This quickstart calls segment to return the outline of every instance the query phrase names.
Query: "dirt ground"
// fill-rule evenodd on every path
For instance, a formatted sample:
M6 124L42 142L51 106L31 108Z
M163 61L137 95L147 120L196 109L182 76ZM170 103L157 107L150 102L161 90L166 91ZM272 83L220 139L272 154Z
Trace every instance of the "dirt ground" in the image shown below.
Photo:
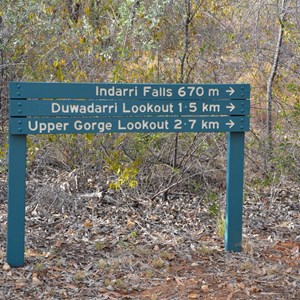
M253 192L245 194L243 234L243 251L239 253L227 253L224 249L224 241L220 234L220 226L210 204L200 195L171 194L168 201L158 198L154 200L133 198L123 193L110 192L105 195L93 194L70 194L61 188L52 184L28 183L28 199L26 209L26 221L25 264L24 268L10 268L6 261L6 215L7 211L6 188L6 179L2 178L1 184L0 215L0 299L158 299L178 300L191 299L285 299L299 299L300 289L300 263L299 244L296 238L300 231L300 188L291 184L288 188L278 187L267 192ZM220 194L220 212L224 204L224 195Z

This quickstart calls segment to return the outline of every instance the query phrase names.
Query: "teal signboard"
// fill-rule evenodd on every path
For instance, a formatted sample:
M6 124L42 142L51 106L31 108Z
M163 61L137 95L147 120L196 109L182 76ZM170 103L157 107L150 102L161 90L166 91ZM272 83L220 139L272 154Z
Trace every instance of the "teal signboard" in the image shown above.
M131 99L144 99L148 100L161 99L169 100L178 99L212 100L221 99L249 99L250 91L250 85L246 84L136 84L84 83L46 83L14 82L10 84L10 97L17 99L25 98L42 99L40 98L51 99Z
M95 117L87 118L69 118L65 117L61 118L12 118L10 124L10 134L41 134L86 133L98 133L151 132L220 132L233 131L238 132L247 130L249 127L249 118L233 116L227 117L179 117L159 117L133 117L99 118Z
M109 116L136 116L179 115L249 115L250 109L250 100L243 101L237 100L149 100L82 100L65 100L54 101L44 100L11 101L10 106L10 116L16 117L19 116L50 116L54 117L59 116Z
M103 133L148 132L228 132L228 148L226 200L226 219L225 250L230 251L241 251L242 221L243 170L244 158L244 133L250 129L250 84L117 84L95 83L45 83L11 82L10 85L9 154L7 254L7 262L13 267L24 266L25 195L26 191L25 179L26 175L26 135L31 134L55 134L86 133L105 134Z

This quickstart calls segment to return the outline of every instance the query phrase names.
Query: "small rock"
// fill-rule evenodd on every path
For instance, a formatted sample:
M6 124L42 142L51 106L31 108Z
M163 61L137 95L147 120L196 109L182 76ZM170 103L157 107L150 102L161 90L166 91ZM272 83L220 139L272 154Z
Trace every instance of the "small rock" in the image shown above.
M108 195L104 195L102 199L102 203L105 204L112 205L116 205L118 204L117 200L116 200Z
M9 271L11 268L9 264L7 263L6 262L3 266L3 270L5 271Z
M113 286L112 285L108 285L106 288L108 289L106 290L113 291L115 290Z
M26 285L26 281L23 279L19 279L17 280L16 280L15 284L15 288L18 289L23 289Z
M294 242L298 245L300 245L300 235L298 236L294 239Z
M201 290L204 292L208 292L209 289L208 285L204 284L206 285L202 285L201 288Z
M41 281L35 276L33 276L32 279L32 283L35 285L42 285L42 281Z

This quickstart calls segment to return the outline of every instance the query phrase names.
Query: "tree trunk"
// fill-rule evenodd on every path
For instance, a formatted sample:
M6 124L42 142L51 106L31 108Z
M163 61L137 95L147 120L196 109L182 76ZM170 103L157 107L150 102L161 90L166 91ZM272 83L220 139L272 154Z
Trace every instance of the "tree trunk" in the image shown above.
M282 0L279 16L278 15L279 26L277 42L274 54L273 62L270 74L267 83L267 140L267 159L271 161L273 154L273 119L272 115L273 111L273 87L274 81L276 77L279 64L280 54L283 39L285 22L286 8L286 0Z
M1 15L0 18L0 60L1 75L0 84L0 110L1 126L1 130L3 133L4 129L4 122L5 124L4 118L5 114L4 113L3 93L4 85L4 78L5 74L4 67L4 60L3 41L3 19Z

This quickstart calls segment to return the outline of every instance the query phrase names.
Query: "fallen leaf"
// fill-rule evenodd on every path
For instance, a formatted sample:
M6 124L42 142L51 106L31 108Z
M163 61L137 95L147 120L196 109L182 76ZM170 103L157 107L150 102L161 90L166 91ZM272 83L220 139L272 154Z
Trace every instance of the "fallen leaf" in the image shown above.
M248 289L251 294L260 292L260 290L257 286L253 286Z
M209 289L208 285L204 284L206 285L202 285L201 288L201 290L204 292L208 292Z
M55 242L55 247L57 248L61 248L62 244L62 241L58 240Z
M174 278L178 286L184 286L184 283L176 276L174 276Z
M158 245L155 245L153 249L155 251L159 251L160 249Z
M64 288L76 290L79 288L75 285L71 284L68 284L64 286L66 287ZM106 292L106 289L105 290Z
M294 243L300 246L300 236L298 236L294 239Z
M130 229L135 226L135 222L130 219L128 219L127 222L127 228Z
M225 285L227 286L227 288L230 292L234 292L234 287L230 284Z
M3 266L3 270L5 271L9 271L11 268L9 264L7 263L6 262Z
M199 299L199 295L197 293L193 292L189 294L188 297L190 299Z
M91 220L87 219L84 223L85 224L83 224L85 228L88 228L93 227L93 224Z
M291 249L291 254L294 255L298 254L299 252L300 246L296 245L292 247L294 248Z
M172 252L168 252L166 256L167 259L169 260L173 260L175 258L175 254Z
M17 289L21 289L24 288L24 287L26 284L25 280L21 279L22 280L17 280L15 284L15 288Z
M38 276L32 276L32 283L35 285L41 285L42 284L42 280L41 282L37 277Z
M242 283L237 283L237 287L241 290L244 290L245 289L245 285Z
M291 260L289 263L289 266L292 267L296 267L297 266L297 262L295 260Z

